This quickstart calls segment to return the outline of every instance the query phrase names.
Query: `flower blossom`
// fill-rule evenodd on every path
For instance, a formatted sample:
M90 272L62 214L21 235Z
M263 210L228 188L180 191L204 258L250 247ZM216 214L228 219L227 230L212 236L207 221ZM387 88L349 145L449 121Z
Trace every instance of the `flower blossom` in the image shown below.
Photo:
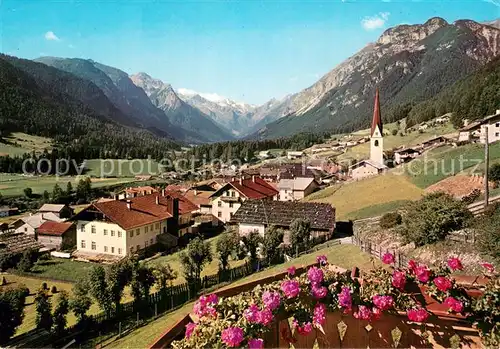
M313 313L313 323L316 325L324 325L324 324L326 320L326 308L325 304L321 303L317 303L315 307Z
M320 255L316 257L316 261L321 265L326 265L327 263L327 257L324 255Z
M431 271L429 269L426 265L418 265L414 270L416 276L419 281L423 283L427 283L429 280L431 275Z
M395 258L394 254L387 252L382 257L382 262L385 264L393 264L395 262Z
M294 319L293 324L297 331L300 335L307 335L313 330L311 322L303 323L301 327L296 319L295 321Z
M271 310L273 310L279 307L280 306L281 298L279 293L275 292L265 291L262 296L262 300L265 306Z
M414 260L410 260L408 263L408 270L411 272L415 273L415 271L418 266L417 262Z
M372 320L378 320L380 319L382 314L382 310L376 307L373 307L372 310Z
M436 277L433 281L436 286L440 291L445 292L449 290L452 286L452 283L448 278L440 276L441 277Z
M453 311L457 313L461 313L462 312L464 307L462 302L452 297L447 297L443 303L447 306Z
M397 288L401 290L403 290L405 286L406 282L406 277L405 273L401 271L395 270L392 276L392 285Z
M376 295L372 297L373 304L382 311L387 310L393 307L394 301L392 296Z
M409 309L407 312L408 319L411 321L418 322L426 322L424 321L428 318L428 314L426 310L422 308L412 308L414 309Z
M494 268L493 264L487 262L483 262L482 264L481 262L481 266L486 269L489 273L494 273L495 269L495 266Z
M261 325L267 326L272 322L273 318L273 314L271 310L267 308L263 310L258 312L257 317L258 323L263 324Z
M206 316L216 317L217 313L213 306L218 303L218 299L216 294L212 294L208 296L201 296L198 301L197 301L193 307L193 311L199 318Z
M249 349L260 349L264 347L264 343L263 339L251 339L248 341L248 345Z
M351 291L349 287L343 287L341 291L342 292L338 294L338 298L339 304L342 308L345 308L349 312L352 306L352 300Z
M197 325L196 324L196 323L191 322L186 325L185 336L185 338L189 339L194 331Z
M463 270L463 266L459 258L455 257L451 257L453 258L448 259L447 264L452 271L461 270Z
M251 323L255 323L259 322L259 316L260 310L257 305L253 304L248 307L248 308L244 310L243 315L246 320Z
M328 291L326 287L322 286L313 285L311 289L311 292L314 298L316 299L320 299L324 298L327 294Z
M357 319L364 320L370 320L372 314L370 308L366 306L362 305L360 305L357 312L354 312L353 316Z
M287 271L288 275L293 276L295 275L296 271L296 267L292 266L288 268L287 267Z
M244 334L243 330L239 327L234 327L234 326L223 330L221 334L221 338L224 343L229 347L238 347L244 339Z
M313 284L318 284L322 282L324 277L323 271L320 269L316 267L312 267L308 270L307 274L308 280Z
M296 297L299 294L300 290L300 285L298 281L294 280L284 280L281 285L281 289L285 295L288 299Z

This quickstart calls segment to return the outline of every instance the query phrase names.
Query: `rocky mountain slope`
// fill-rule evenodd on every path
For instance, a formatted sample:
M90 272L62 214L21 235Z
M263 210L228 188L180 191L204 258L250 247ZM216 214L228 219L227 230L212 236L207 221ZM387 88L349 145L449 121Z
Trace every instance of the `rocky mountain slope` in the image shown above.
M402 25L386 30L375 43L371 43L328 73L312 86L292 96L284 102L288 115L262 128L250 137L255 138L270 138L288 135L303 131L345 131L364 128L369 124L374 92L376 87L380 88L382 108L386 117L402 106L423 101L437 94L445 87L468 75L487 63L500 54L500 30L490 25L485 25L469 20L460 20L451 24L440 18L433 18L420 25Z
M180 99L170 84L163 83L162 80L154 79L145 73L137 73L129 78L137 88L143 90L153 105L165 112L172 124L182 127L184 129L191 130L202 136L203 140L209 142L231 140L233 136L200 110L186 103Z

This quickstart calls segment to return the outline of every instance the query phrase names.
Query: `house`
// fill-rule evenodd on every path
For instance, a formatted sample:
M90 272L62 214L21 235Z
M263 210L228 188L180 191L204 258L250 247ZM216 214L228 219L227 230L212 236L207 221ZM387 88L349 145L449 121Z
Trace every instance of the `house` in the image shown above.
M291 160L294 159L298 159L300 158L305 154L301 151L288 151L287 154L287 158Z
M369 177L381 174L389 168L385 165L371 160L363 160L349 167L350 175L354 180L358 180Z
M22 253L27 250L39 250L43 246L32 237L22 233L7 233L0 235L0 260L4 260L6 256L18 255Z
M153 193L157 192L157 189L150 186L141 186L137 187L132 187L126 188L123 190L115 194L115 199L124 199L131 198L139 196L149 195Z
M309 195L318 189L319 185L314 178L297 177L293 179L280 179L278 186L279 194L276 200L283 201L293 201L300 200Z
M74 255L86 260L111 261L139 252L160 242L168 247L174 247L177 243L179 216L179 202L178 198L157 193L152 194L124 200L116 200L99 203L94 203L77 214L72 220L76 222L77 228L77 251Z
M475 121L469 124L460 130L459 137L459 141L470 141L473 136L479 136L480 143L484 144L486 141L486 132L488 135L488 143L493 143L500 140L500 109L494 114L486 117L480 120Z
M401 164L401 163L409 161L420 155L419 151L413 148L407 147L403 147L405 148L398 149L394 151L394 160L396 164Z
M264 200L246 200L241 206L231 219L230 223L237 225L239 234L243 236L248 234L253 231L256 231L263 235L267 227L274 225L285 230L284 242L289 243L289 235L288 231L293 221L297 219L306 220L310 222L311 226L311 236L316 237L326 235L330 238L335 228L335 209L329 204L323 203L301 202L274 201Z
M10 224L3 222L5 223L0 223L0 234L2 234L10 231L11 229L9 225Z
M228 222L244 201L251 199L264 199L273 200L279 193L277 189L261 178L253 175L251 178L243 178L235 179L225 184L225 185L210 196L212 207L212 214L223 222Z
M196 189L190 189L184 193L184 197L197 206L199 212L205 214L212 214L212 205L210 197L215 191L204 191Z
M57 250L57 251L70 249L76 246L76 225L72 222L63 222L45 221L41 226L36 229L36 237L37 241L45 247L52 250Z
M19 209L17 208L12 208L8 206L1 206L0 209L0 217L7 217L19 214Z
M200 208L187 197L183 194L176 192L163 190L161 195L165 197L171 197L178 201L178 216L177 227L178 231L176 236L179 237L183 236L184 234L192 232L191 228L194 223L194 218L196 214L200 212Z
M48 221L61 222L66 219L59 218L55 213L50 212L48 213L40 213L20 218L13 222L11 226L14 230L15 233L23 233L31 236L35 236L36 230L39 227L45 222Z
M40 213L52 213L58 217L61 218L70 218L74 213L73 209L67 205L63 204L45 204L37 211Z
M258 157L262 159L266 159L271 157L270 151L268 150L264 151L261 151L259 152Z
M305 163L296 163L294 164L286 164L281 166L279 170L279 175L278 179L286 178L291 179L298 177L313 178L319 180L321 174L317 170L309 168Z
M436 146L444 144L448 142L449 141L446 137L442 136L436 136L426 141L421 143L420 146L421 148L425 149Z

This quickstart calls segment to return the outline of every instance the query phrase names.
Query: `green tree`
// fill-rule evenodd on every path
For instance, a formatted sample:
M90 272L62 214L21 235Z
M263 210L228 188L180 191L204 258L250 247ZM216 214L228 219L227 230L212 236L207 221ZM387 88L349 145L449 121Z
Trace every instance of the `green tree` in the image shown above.
M66 317L69 311L69 300L67 292L63 290L59 294L54 312L53 317L53 326L52 330L54 334L59 335L63 333L66 327L67 321Z
M127 285L132 279L133 264L135 261L128 259L122 259L120 262L114 263L111 267L107 269L105 278L107 293L114 305L114 308L118 314L119 310L120 312L121 299L123 295L123 291Z
M66 190L66 195L70 196L72 194L73 190L72 184L69 180L67 183Z
M267 259L269 264L277 263L281 262L282 254L282 250L281 252L280 246L283 242L284 234L283 230L276 227L276 226L272 225L266 229L265 234L264 232L263 247L264 253Z
M48 202L50 199L50 195L48 191L46 190L44 190L43 195L42 194L44 202Z
M91 181L89 177L84 178L86 179L80 179L80 180L77 185L76 191L76 195L77 199L81 199L87 201L90 199L92 193L91 186Z
M21 325L24 318L24 307L27 294L25 287L19 287L14 289L10 289L0 288L0 340L0 345L6 344L9 339L15 334L17 328Z
M492 256L496 261L500 262L500 204L493 204L488 207L488 209L483 216L476 218L473 227L477 235L477 244L479 248L484 254Z
M219 260L219 273L227 271L229 268L229 259L234 249L236 243L234 237L233 233L226 233L221 235L218 239L216 243L216 253Z
M290 242L292 247L295 251L296 254L303 251L307 250L309 246L311 226L308 220L295 219L290 226Z
M171 285L172 281L177 278L177 272L173 270L169 263L164 264L156 264L154 267L153 272L158 288L161 292L165 292L168 286Z
M244 244L246 251L250 258L250 263L254 266L258 259L257 253L257 250L259 246L262 242L263 241L262 237L259 233L259 232L255 230L256 231L252 231L247 235L242 237L242 240Z
M38 257L38 252L33 249L29 249L24 251L20 260L18 264L17 269L24 272L29 272L33 267Z
M140 303L142 301L147 301L149 296L151 287L155 284L155 279L153 269L143 264L136 262L132 269L132 279L130 284L131 288L132 294L136 303Z
M62 202L62 201L65 196L63 191L60 186L56 183L53 188L52 195L52 202L54 203L58 203Z
M89 271L88 280L89 293L95 300L102 310L110 315L114 305L112 302L110 294L108 293L106 279L106 272L103 266L99 265L95 266Z
M467 208L466 204L445 193L439 192L430 194L417 201L411 202L404 207L402 211L402 224L398 230L407 242L414 242L417 246L421 246L443 240L451 231L458 230L466 226L470 221L472 217L471 213Z
M72 294L69 304L70 309L75 315L79 323L81 323L86 319L86 315L92 304L92 301L89 295L89 288L88 281L86 278L79 280L73 285Z
M210 263L212 260L212 254L211 247L209 242L204 242L201 238L197 237L188 244L185 250L180 253L179 257L185 279L190 284L196 289L199 288L201 272L206 264Z
M52 308L48 293L46 290L40 289L37 293L34 300L36 311L36 320L35 318L36 327L40 329L44 329L50 331L53 323L52 314Z
M33 193L32 190L32 188L28 187L26 189L25 187L23 191L24 193L24 194L27 198L31 198Z
M489 179L496 182L500 182L500 163L496 163L492 165L491 165L489 169Z

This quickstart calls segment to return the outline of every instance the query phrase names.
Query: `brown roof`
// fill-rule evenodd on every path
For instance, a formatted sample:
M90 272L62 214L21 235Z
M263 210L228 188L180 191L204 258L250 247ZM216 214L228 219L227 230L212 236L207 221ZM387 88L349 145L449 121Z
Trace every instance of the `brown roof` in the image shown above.
M261 199L265 198L272 197L278 194L278 191L266 181L259 177L252 177L254 178L242 179L241 181L238 179L228 183L217 191L211 195L214 196L218 196L224 191L227 186L231 186L244 196L249 199Z
M275 225L288 228L295 219L309 220L311 224L311 228L315 230L332 230L335 225L335 209L329 204L323 203L301 202L293 202L262 200L246 200L232 217L231 223L262 224L269 225Z
M380 109L379 92L378 88L377 87L376 91L374 107L373 120L372 119L371 133L370 133L372 136L377 126L379 127L381 134L383 134L383 127Z
M211 204L210 197L214 192L212 191L205 191L195 190L189 189L184 195L185 199L186 198L194 204L198 206L208 206Z
M133 194L134 193L144 193L149 192L154 193L152 192L157 192L157 189L156 189L151 186L140 186L138 187L134 187L126 188L125 191L127 193Z
M184 214L192 212L198 210L198 206L182 194L178 192L174 191L169 191L165 190L163 194L165 196L170 196L179 200L179 214Z
M42 245L32 237L27 235L23 233L13 233L11 234L4 234L0 235L0 255L8 253L19 253L29 249L38 249L42 247Z
M73 223L69 222L62 222L46 221L39 227L36 230L39 235L61 236L70 229L73 225Z

